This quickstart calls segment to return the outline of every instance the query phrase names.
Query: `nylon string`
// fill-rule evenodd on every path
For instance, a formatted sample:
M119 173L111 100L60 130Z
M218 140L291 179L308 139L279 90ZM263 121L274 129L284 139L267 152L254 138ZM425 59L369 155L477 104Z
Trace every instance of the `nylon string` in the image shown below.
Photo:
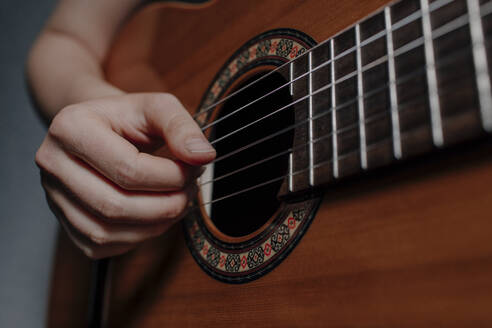
M303 144L293 147L208 181L198 184L202 186L223 179L252 167L286 154L301 147L324 140L331 136L358 127L358 122ZM356 98L317 115L292 125L282 130L221 156L207 165L213 164L258 144L307 122L322 117L327 114L341 109L357 101L359 97ZM201 205L211 204L264 186L286 178L291 175L295 175L332 163L332 159L304 168L293 173L280 176L258 184L203 203ZM307 98L331 87L331 83L297 100L270 113L265 116L211 142L216 143L277 113ZM433 39L440 37L468 24L468 14L465 14L431 32ZM349 52L354 51L356 47L353 47L306 73L270 92L260 97L261 99L273 93L320 68L321 68ZM423 36L393 51L396 57L411 50L423 44ZM195 117L202 115L224 101L230 98L265 77L266 75L261 78L252 82L225 98L201 111ZM393 29L399 28L419 18L422 14L418 11L394 24ZM443 58L437 66L441 67L449 64L467 49L463 49ZM401 83L416 75L424 74L426 66L420 69L397 79L396 83ZM365 71L388 60L387 54L366 65L361 69ZM487 3L481 7L481 17L488 15L492 12L492 3ZM453 0L441 0L431 4L431 11L440 8ZM388 82L386 84L362 96L363 99L388 87ZM387 113L384 111L366 118L364 124L372 121ZM384 30L364 41L367 44L386 34ZM366 146L369 150L383 142L392 138L386 138ZM254 101L228 114L229 116L249 106L260 99L255 99ZM334 85L354 75L354 71L336 81ZM339 156L339 160L361 150L358 149ZM398 113L411 106L405 103L399 105ZM203 131L220 122L218 120L203 127ZM361 41L360 46L365 45Z

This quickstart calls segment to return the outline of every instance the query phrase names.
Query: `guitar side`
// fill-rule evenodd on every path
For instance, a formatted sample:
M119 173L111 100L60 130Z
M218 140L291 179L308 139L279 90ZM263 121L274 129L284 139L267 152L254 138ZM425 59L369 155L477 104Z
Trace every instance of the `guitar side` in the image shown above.
M490 240L492 229L492 156L488 141L471 147L462 147L433 156L428 160L419 160L345 182L327 190L320 208L307 232L293 252L275 269L262 278L245 284L235 285L218 282L204 273L191 257L179 225L161 237L113 261L108 327L207 326L352 326L363 327L386 326L488 326L492 321L492 278L492 244ZM196 110L208 85L228 57L247 40L267 30L286 27L303 31L318 41L322 41L384 5L385 1L351 1L250 1L246 7L241 2L217 1L198 6L178 4L153 4L137 14L124 29L116 42L107 64L107 78L126 91L163 91L175 94L191 112ZM63 238L57 255L50 308L49 326L85 326L86 306L90 263Z

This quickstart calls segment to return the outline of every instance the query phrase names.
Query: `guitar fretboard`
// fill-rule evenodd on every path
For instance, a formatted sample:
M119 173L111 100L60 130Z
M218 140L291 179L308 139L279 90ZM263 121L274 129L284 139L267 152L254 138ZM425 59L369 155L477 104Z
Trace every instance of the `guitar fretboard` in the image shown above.
M491 60L492 2L481 0L404 0L390 5L318 46L306 54L280 68L282 75L290 77L290 91L295 103L297 128L295 144L289 158L289 178L282 188L280 195L299 192L351 175L468 139L475 138L492 130L492 103L489 73Z

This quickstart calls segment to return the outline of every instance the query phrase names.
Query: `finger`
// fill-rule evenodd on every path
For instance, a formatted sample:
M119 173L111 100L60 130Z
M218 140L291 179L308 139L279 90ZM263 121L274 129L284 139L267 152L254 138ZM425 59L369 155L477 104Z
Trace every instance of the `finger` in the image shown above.
M69 221L73 227L95 244L102 246L118 243L128 243L132 244L139 243L150 238L156 237L164 232L178 220L169 220L163 223L148 225L109 223L102 220L83 208L78 204L69 196L64 193L64 190L54 183L50 182L45 178L43 182L46 191L50 198L63 213L65 218Z
M164 139L172 152L177 158L192 165L202 165L211 161L215 158L216 154L215 150L208 141L202 132L200 128L180 102L174 96L167 94L137 94L132 98L135 102L135 106L144 113L147 123L152 129Z
M114 222L148 223L162 223L183 215L190 199L191 193L195 186L191 186L184 190L168 192L128 192L116 186L85 164L59 149L54 149L51 154L52 164L49 170L57 180L79 201L84 204L85 208L101 218Z
M82 250L85 255L92 259L98 259L123 254L134 248L137 244L122 243L118 244L114 243L109 245L99 245L93 242L75 229L66 218L64 213L51 198L47 194L48 205L57 218L59 222L68 236L77 247Z
M49 161L50 149L62 147L89 164L99 172L124 189L131 190L164 191L182 189L192 178L194 174L190 173L191 167L187 164L161 157L139 152L136 147L113 130L108 122L86 115L80 115L76 110L68 109L56 116L49 130L49 134L45 141L49 145L43 145L37 157L37 162L42 165L43 161Z
M100 246L89 241L81 235L77 234L75 230L64 220L59 218L59 222L69 237L76 246L88 257L94 260L120 255L126 253L131 250L137 246L137 244L122 244L116 245L116 244Z

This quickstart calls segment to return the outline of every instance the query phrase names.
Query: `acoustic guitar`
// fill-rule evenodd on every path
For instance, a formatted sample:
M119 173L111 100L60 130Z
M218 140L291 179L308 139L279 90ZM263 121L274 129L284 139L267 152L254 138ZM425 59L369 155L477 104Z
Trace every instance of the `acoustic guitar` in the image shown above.
M136 12L117 37L105 67L107 79L127 92L158 91L174 93L192 114L219 153L199 180L200 195L190 206L189 214L167 233L122 256L98 264L99 279L91 278L91 262L73 247L63 234L60 238L53 277L48 326L53 327L103 326L112 327L492 327L492 102L490 75L492 60L492 0L406 0L388 3L384 0L268 1L262 0L234 1L216 0L201 5L153 2Z

